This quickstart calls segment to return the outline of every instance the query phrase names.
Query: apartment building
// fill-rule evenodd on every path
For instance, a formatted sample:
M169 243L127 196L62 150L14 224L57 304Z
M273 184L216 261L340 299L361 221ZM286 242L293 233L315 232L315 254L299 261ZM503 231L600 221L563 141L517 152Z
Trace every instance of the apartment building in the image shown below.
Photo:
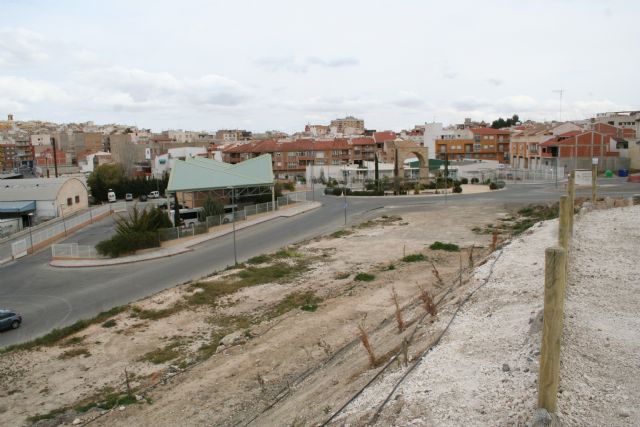
M594 126L598 124L606 124L623 129L633 129L636 135L640 135L640 111L620 111L616 112L606 112L597 114L595 118L592 118L590 121ZM595 127L592 129L596 130Z
M585 131L577 130L564 133L547 140L539 145L542 162L547 166L553 166L556 162L566 170L581 169L590 169L594 158L598 158L598 168L600 172L609 169L614 170L624 167L628 167L629 159L620 157L620 151L616 148L615 139L608 135L594 131Z
M249 141L251 138L252 133L250 131L234 129L232 130L226 129L221 130L217 130L215 136L215 140L225 142Z
M364 124L364 120L356 118L352 116L348 116L344 118L335 119L331 121L329 126L330 132L334 135L361 135L365 133Z
M14 170L16 163L16 149L15 144L4 143L0 143L0 171L4 173L12 172Z
M442 138L435 141L436 158L439 160L444 160L446 154L450 160L461 160L465 159L492 160L502 163L507 163L509 159L510 131L504 129L482 128L472 128L453 131L459 133L451 133L451 137L446 138L442 134ZM470 138L454 138L453 135L470 135Z
M540 148L540 144L555 137L555 136L574 131L582 131L583 127L571 122L563 123L539 123L523 126L519 126L512 132L510 143L511 166L520 169L540 169L548 166L548 161L543 161Z
M271 154L272 158L274 175L279 179L289 179L293 177L304 177L308 166L338 166L351 165L362 166L369 162L374 161L377 153L379 162L393 163L395 153L389 148L389 144L397 142L397 135L392 131L385 131L381 132L375 132L369 137L360 136L360 137L324 139L299 139L291 141L283 141L267 140L235 144L222 149L222 161L229 163L237 163L264 154ZM417 148L420 144L415 144Z

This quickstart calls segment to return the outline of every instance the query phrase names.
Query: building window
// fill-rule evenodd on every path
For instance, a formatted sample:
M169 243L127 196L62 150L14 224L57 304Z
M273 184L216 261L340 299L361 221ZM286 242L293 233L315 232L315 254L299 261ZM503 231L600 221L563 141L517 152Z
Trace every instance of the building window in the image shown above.
M289 162L288 164L288 168L292 169L297 167L299 165L295 162Z
M80 203L80 199L79 195L76 195L75 198L75 203Z
M340 165L340 160L332 160L332 165Z
M73 202L72 204L72 198L67 198L67 206L72 206Z
M474 151L478 152L479 151L481 150L481 144L474 144Z

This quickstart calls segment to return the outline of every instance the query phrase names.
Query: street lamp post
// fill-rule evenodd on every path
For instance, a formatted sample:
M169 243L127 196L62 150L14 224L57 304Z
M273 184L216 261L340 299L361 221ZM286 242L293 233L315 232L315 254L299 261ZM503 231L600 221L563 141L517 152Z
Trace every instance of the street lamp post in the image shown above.
M346 227L347 221L347 194L346 185L345 188L343 195L344 195L344 224Z
M32 222L33 212L32 212L28 214L29 222L29 233L31 250L31 254L33 254L34 250L33 249L32 227Z
M238 265L237 256L236 235L235 220L236 222L235 207L235 188L233 187L227 187L231 189L231 193L232 213L233 217L232 222L233 245L234 255L234 265Z
M63 207L65 206L62 204L60 204L60 208L63 221L64 232L65 236L67 236L66 219L65 221L64 211Z

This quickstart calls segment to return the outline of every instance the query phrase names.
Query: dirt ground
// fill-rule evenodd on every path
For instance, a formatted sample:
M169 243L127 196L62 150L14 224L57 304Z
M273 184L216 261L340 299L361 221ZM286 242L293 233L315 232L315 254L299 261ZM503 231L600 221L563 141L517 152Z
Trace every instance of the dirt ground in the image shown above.
M198 288L182 285L136 303L111 318L113 325L94 324L54 345L4 354L0 360L0 425L28 425L26 418L49 413L38 425L91 422L98 425L217 425L242 424L259 415L254 425L280 424L321 420L347 400L351 392L371 376L366 353L357 339L357 325L361 322L370 333L379 359L398 346L403 336L389 319L393 318L392 287L396 290L400 306L408 305L416 300L421 284L436 297L440 292L432 271L431 261L448 282L458 273L460 261L459 253L429 250L428 246L436 240L458 244L462 247L474 246L477 259L485 252L492 236L475 234L471 228L493 222L507 212L501 207L458 209L451 203L445 212L386 212L387 216L351 229L346 236L320 238L294 248L296 252L309 260L309 269L295 280L261 284L241 289L216 306L189 306L171 313L173 307L198 292ZM278 316L264 316L265 311L293 292L313 292L321 301L315 313L295 309ZM58 410L92 406L105 400L105 394L125 392L125 368L139 403L117 406L109 411L95 407L83 412L61 410L62 415L50 414ZM226 336L209 357L202 357L202 347L208 344L221 322L230 319L238 331ZM178 353L178 357L152 364L150 353L169 349ZM414 303L403 314L408 322L425 312ZM426 261L402 262L403 255L424 254ZM376 278L370 282L354 280L358 272L373 274ZM170 312L164 318L146 318L141 312L157 313ZM217 274L207 280L218 280L232 274L233 270ZM286 398L270 410L262 413L284 393Z
M557 219L540 223L491 253L491 234L477 233L514 215L503 207L456 207L453 203L434 212L389 209L376 218L338 233L291 247L241 267L216 274L196 284L181 285L125 307L53 345L4 353L0 359L0 425L30 425L38 419L36 426L70 425L135 426L284 425L439 425L529 425L536 406L541 325L544 249L556 243ZM640 206L591 212L577 218L566 306L558 416L565 425L640 425L638 365L639 336L638 297L638 224ZM437 313L427 313L420 299L421 287L437 302ZM459 244L461 253L428 249L434 241ZM391 295L396 290L403 328L399 328ZM234 291L218 295L214 304L201 304L225 286ZM365 331L371 354L365 351L359 326ZM254 274L278 273L267 283ZM255 282L234 290L241 277ZM468 256L473 245L473 268Z

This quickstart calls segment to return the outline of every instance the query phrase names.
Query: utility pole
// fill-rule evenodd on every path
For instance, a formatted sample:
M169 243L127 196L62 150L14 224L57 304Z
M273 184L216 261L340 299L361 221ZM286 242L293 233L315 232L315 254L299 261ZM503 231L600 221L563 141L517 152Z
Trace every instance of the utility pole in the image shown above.
M57 158L56 148L55 139L54 137L51 137L50 140L53 149L54 165L55 176L56 178L58 177Z

